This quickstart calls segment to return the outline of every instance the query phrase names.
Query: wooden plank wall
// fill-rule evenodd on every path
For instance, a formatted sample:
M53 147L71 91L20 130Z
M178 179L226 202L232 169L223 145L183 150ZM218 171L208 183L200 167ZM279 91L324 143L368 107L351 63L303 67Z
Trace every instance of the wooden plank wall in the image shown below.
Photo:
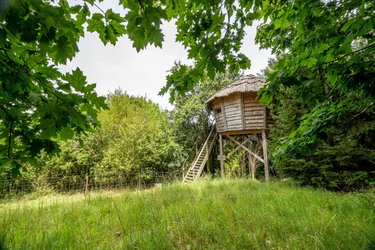
M253 129L255 130L264 128L264 105L261 105L256 98L256 93L248 93L243 95L244 100L244 109L246 129Z
M223 103L224 101L224 111L227 124L227 131L239 130L243 129L242 125L242 121L241 100L241 95L237 94L235 94L224 98Z
M215 99L212 105L212 107L214 111L215 118L216 124L216 128L218 132L222 132L226 130L225 129L223 115L221 108L221 100L219 99Z
M215 112L215 117L217 129L218 132L220 132L224 131L224 123L223 119L222 112L219 113Z
M244 94L233 94L227 97L220 99L214 100L213 104L213 108L215 116L217 129L218 132L234 131L247 130L260 130L264 129L264 124L265 120L269 121L269 115L265 114L267 119L264 119L265 117L264 111L267 110L255 99L257 98L256 93L246 93Z

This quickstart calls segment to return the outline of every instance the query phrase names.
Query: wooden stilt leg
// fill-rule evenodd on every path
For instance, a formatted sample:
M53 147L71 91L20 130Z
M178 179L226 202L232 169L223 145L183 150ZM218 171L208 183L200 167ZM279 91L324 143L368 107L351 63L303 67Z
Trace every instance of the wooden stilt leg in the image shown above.
M251 170L252 180L255 180L256 179L255 175L256 171L256 167L257 159L255 157L251 157L250 166L251 164Z
M250 153L246 154L248 155L248 160L249 174L251 174L251 154Z
M246 164L246 155L243 155L241 158L241 177L244 177L245 176Z
M262 133L262 137L263 153L264 167L265 177L265 181L268 182L269 180L269 169L268 158L267 139L266 134L266 130L263 130Z
M251 161L252 157L250 153L248 152L247 156L248 158L248 162L249 172L249 176L251 174L252 176L252 170Z
M224 177L224 162L223 147L223 142L222 135L219 135L219 139L220 155L220 163L221 173L221 177Z

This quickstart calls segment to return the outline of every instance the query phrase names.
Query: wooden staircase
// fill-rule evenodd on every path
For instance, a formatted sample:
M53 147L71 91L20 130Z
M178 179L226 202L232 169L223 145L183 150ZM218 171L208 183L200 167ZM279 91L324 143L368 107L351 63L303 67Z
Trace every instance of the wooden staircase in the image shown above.
M212 129L204 143L200 149L189 169L183 179L183 182L191 182L197 180L200 176L208 160L208 158L212 150L214 144L217 139L217 132Z

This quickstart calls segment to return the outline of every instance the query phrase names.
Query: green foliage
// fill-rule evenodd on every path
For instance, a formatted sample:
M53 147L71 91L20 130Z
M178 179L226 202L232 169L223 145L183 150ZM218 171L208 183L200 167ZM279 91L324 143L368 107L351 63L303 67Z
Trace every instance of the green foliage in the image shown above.
M294 1L293 4L271 4L264 14L265 18L269 18L269 23L264 24L258 29L257 40L264 48L271 48L278 57L278 61L268 76L269 85L262 98L269 103L278 99L279 91L290 86L296 86L295 90L299 96L311 109L305 115L298 129L289 138L280 151L282 159L286 159L290 154L286 153L283 157L284 152L293 152L295 148L304 148L315 143L318 137L318 133L334 123L366 110L373 105L375 100L374 83L374 53L373 24L370 20L374 19L374 3L370 1L354 2L348 1L334 2L306 1Z
M250 67L250 61L240 50L245 33L244 29L246 25L251 24L253 20L249 19L252 14L250 8L255 3L240 1L228 0L230 1L177 1L172 8L176 14L177 19L176 23L177 27L177 31L176 40L182 43L188 51L188 57L196 62L193 67L178 63L174 66L170 74L167 78L167 84L161 91L162 95L169 91L172 103L175 97L193 89L206 74L212 81L217 73L228 73L232 74L236 73L241 69L245 69Z
M364 188L374 184L374 148L367 141L374 141L374 104L375 100L374 83L374 22L374 3L370 1L333 1L329 2L319 1L295 1L291 3L282 3L266 2L261 12L267 22L258 27L257 40L263 48L271 48L278 59L267 73L268 87L264 91L262 98L266 103L273 105L277 125L273 132L273 164L283 173L296 179L305 184L337 190L347 190Z
M98 97L94 91L95 85L86 83L86 79L79 69L65 75L57 70L59 64L64 64L73 58L78 50L77 42L87 32L97 32L104 44L115 44L119 37L126 34L138 52L148 45L162 46L163 35L160 27L163 21L170 21L175 18L178 29L176 40L183 43L189 52L189 58L196 62L192 69L184 65L176 65L167 81L167 86L161 91L165 93L171 89L171 100L175 99L175 93L180 94L187 90L192 90L206 72L212 80L217 72L235 72L250 65L249 60L240 52L241 42L244 35L243 29L246 23L246 14L231 1L217 1L200 3L196 1L127 1L119 0L125 12L117 13L110 9L105 10L100 7L100 1L84 0L78 3L71 3L65 0L47 1L35 1L15 0L2 3L0 11L0 59L1 63L0 78L1 90L0 108L0 145L1 165L7 164L17 171L22 161L33 159L41 149L51 152L56 148L59 140L71 138L74 133L87 130L95 121L97 113L101 108L105 107L103 98ZM246 12L249 12L251 6L246 6Z
M141 97L132 97L121 91L120 89L108 96L108 110L104 110L99 113L99 120L102 126L92 133L60 143L60 152L53 157L43 156L39 162L41 170L37 174L44 178L54 180L60 178L72 179L76 176L80 178L85 175L96 176L107 176L113 178L120 176L128 181L139 180L144 181L149 179L153 180L162 173L168 172L173 173L179 166L179 147L174 141L171 126L168 115L165 111L160 110L159 106Z
M277 105L273 105L272 109L276 123L271 129L271 149L273 153L273 166L283 175L298 180L301 184L327 188L333 190L349 191L355 189L366 188L375 184L375 173L374 169L375 149L372 143L375 139L375 111L373 106L363 110L358 110L357 107L368 103L368 99L360 99L353 94L342 108L332 107L326 114L335 115L340 112L341 117L332 119L321 114L322 107L312 105L302 98L297 87L291 87L282 91ZM318 126L320 130L316 131L314 127L309 125L311 123ZM310 113L317 120L311 121L309 117Z
M43 149L51 153L57 146L57 141L71 137L74 132L82 132L94 125L97 113L101 108L105 107L104 98L100 97L94 92L95 84L87 84L86 79L79 67L71 73L63 74L57 70L57 65L62 64L73 58L78 50L77 44L83 33L82 23L79 19L81 7L71 8L66 1L59 1L55 4L49 1L23 1L10 1L0 14L0 87L0 164L9 166L13 171L17 171L24 160L31 160Z
M269 103L282 101L281 93L290 87L294 88L306 111L300 121L287 129L290 133L276 149L275 162L281 163L310 150L314 151L322 143L321 134L327 134L327 138L337 138L332 133L344 133L357 126L357 123L373 121L374 85L374 20L374 2L369 0L357 1L346 0L336 1L303 0L289 1L257 1L227 0L223 1L171 0L152 1L118 0L124 10L118 13L100 8L100 0L86 0L72 4L65 0L47 1L36 1L14 0L0 5L0 150L0 164L16 173L24 159L32 159L42 148L49 152L56 148L58 141L72 137L73 133L88 130L95 121L97 112L105 106L103 98L98 97L94 91L95 85L86 83L86 79L79 69L63 75L56 67L71 60L78 50L77 43L86 31L98 33L104 44L115 44L120 36L127 35L137 52L149 45L162 46L163 36L160 26L163 21L175 21L177 28L176 41L181 42L188 51L188 56L193 62L192 67L176 62L161 93L170 93L172 103L185 91L192 91L206 75L211 79L220 72L233 74L250 66L250 61L241 52L244 28L257 20L264 20L258 28L256 39L262 48L270 48L278 59L272 71L267 74L269 84L263 95L263 101ZM357 138L359 146L363 145L359 137L373 138L372 127ZM122 151L118 148L110 154L118 155ZM125 167L131 163L120 161ZM358 145L348 142L347 147ZM340 124L344 124L349 128L340 128Z
M269 249L373 249L375 242L375 231L374 192L359 194L337 194L324 191L293 187L285 183L262 184L246 180L234 181L222 181L198 182L193 185L177 184L163 186L159 189L148 190L144 192L101 193L97 194L66 196L47 196L35 201L22 201L0 204L0 233L2 248L16 248L39 249L52 248L127 249L131 248L148 249Z
M99 131L99 135L107 145L99 168L96 169L97 172L102 171L106 173L124 173L127 175L135 175L133 174L148 176L162 172L172 171L178 163L179 146L173 141L171 125L168 115L165 111L160 110L159 106L144 98L132 97L120 91L117 91L108 97L109 105L110 108L100 113L100 119L102 127Z
M194 142L199 139L202 135L208 133L210 120L212 121L211 112L208 110L205 102L220 89L230 84L235 79L236 75L226 75L222 74L217 76L214 80L211 80L207 77L191 90L186 92L182 95L178 96L175 101L175 107L171 114L172 116L175 135L179 144L185 148L185 151L190 151L194 145Z

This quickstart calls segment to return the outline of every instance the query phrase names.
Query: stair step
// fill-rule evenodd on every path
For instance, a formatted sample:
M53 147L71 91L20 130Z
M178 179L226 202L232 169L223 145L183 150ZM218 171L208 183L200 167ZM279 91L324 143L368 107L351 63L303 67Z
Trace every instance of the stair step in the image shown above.
M184 179L184 182L191 182L199 178L200 174L197 173L201 173L202 169L205 165L207 161L207 155L211 152L212 148L212 146L216 138L216 132L212 132L209 136L207 134L206 136L206 140L207 144L202 144L200 150L200 154L196 155L196 156L193 162Z

